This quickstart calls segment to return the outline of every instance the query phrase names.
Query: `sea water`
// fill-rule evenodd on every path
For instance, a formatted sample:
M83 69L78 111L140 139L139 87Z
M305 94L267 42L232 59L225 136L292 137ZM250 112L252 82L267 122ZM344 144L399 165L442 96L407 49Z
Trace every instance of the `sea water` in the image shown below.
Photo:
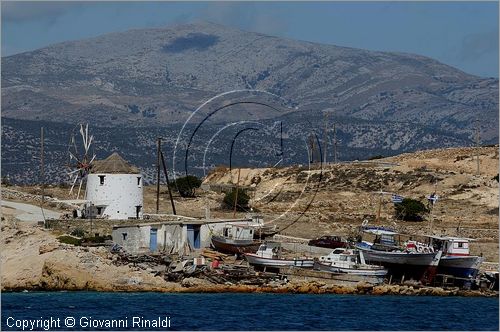
M497 298L465 297L327 295L269 294L189 294L133 293L69 292L30 292L26 293L1 293L2 330L119 330L495 330L499 330L499 303Z

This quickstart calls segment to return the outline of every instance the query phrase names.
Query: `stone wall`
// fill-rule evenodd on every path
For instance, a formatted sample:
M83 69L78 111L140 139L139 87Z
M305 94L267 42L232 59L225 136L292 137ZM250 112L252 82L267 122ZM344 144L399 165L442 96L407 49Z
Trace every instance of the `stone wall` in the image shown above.
M47 220L47 228L48 228L70 234L73 230L77 229L81 229L88 235L94 235L97 233L102 236L105 235L112 235L113 226L118 225L127 225L138 222L138 220L122 220L100 219L53 219L51 220Z

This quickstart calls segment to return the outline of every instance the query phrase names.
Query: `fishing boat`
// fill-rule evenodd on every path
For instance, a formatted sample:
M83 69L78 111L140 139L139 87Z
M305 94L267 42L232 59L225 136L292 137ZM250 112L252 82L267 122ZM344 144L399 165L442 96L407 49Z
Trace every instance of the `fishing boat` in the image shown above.
M260 245L256 253L245 253L244 257L251 265L268 268L277 268L290 266L306 268L313 268L314 264L314 259L309 257L291 258L282 258L282 249L280 244L275 242L265 242Z
M258 241L251 239L233 239L221 236L212 235L211 242L214 249L220 252L230 254L242 254L250 252L254 252L258 249L262 242L263 241Z
M475 278L478 274L480 265L483 261L483 257L470 255L469 243L474 239L455 237L444 237L433 236L429 237L433 240L434 245L443 250L443 255L439 263L437 273L440 274L449 275L460 278Z
M326 256L321 256L318 261L315 261L314 268L316 270L335 273L344 273L368 276L378 276L384 278L389 271L381 266L366 264L363 253L361 251L342 248L339 248L334 250Z
M405 242L401 244L401 241L396 241L396 236L404 235L392 231L380 229L368 229L363 232L376 236L373 242L363 241L355 245L357 249L363 252L365 263L381 265L388 269L388 273L394 277L411 278L417 280L421 280L430 267L434 264L437 253L433 247L427 244L411 240Z

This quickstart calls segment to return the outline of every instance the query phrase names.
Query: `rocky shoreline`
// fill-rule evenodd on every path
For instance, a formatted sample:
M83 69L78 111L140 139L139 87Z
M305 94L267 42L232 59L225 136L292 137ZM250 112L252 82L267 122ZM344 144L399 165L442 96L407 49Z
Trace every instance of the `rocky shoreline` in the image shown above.
M173 293L257 293L300 294L331 294L354 295L368 295L381 296L388 295L411 296L455 296L478 297L498 297L499 293L495 291L463 290L456 287L447 289L439 287L418 287L403 285L379 285L375 286L371 285L360 284L354 287L350 286L327 285L320 282L311 282L291 283L284 285L276 286L268 285L264 286L246 285L223 285L205 284L205 280L194 278L187 278L181 283L174 283L166 287L159 287L155 286L138 284L134 285L127 284L122 286L118 285L100 286L87 284L83 287L78 287L74 285L52 284L34 285L31 287L8 287L2 288L2 292L43 291L88 291L111 292L150 292Z

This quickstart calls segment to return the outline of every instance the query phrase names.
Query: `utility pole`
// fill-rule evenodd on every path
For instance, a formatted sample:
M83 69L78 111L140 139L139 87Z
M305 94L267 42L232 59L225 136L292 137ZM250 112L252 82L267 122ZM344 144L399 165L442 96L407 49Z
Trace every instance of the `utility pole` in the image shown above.
M309 147L310 153L309 160L310 164L313 164L314 162L314 153L315 147L314 136L312 133L309 137Z
M334 163L337 163L337 146L336 129L336 123L334 123L333 126L334 142Z
M479 155L480 143L480 129L479 120L480 119L476 118L476 133L475 137L476 147L477 168L477 174L479 177L480 173L480 159Z
M234 207L233 218L235 218L236 214L237 207L238 191L239 187L238 189L240 178L240 172L241 168L238 168L238 174L236 186L235 191L234 203Z
M40 152L41 170L41 187L42 203L42 207L43 209L44 201L44 127L41 127L41 148Z
M324 148L323 159L324 167L326 167L327 163L327 152L328 138L327 134L328 122L328 114L326 111L324 114Z
M160 163L161 141L161 137L158 137L157 142L157 177L156 200L156 214L160 213L159 212L159 204L160 184Z
M164 172L165 174L167 186L168 191L171 204L172 208L173 214L176 215L176 211L171 190L169 183L168 173L164 156L162 151L160 151L160 154Z

